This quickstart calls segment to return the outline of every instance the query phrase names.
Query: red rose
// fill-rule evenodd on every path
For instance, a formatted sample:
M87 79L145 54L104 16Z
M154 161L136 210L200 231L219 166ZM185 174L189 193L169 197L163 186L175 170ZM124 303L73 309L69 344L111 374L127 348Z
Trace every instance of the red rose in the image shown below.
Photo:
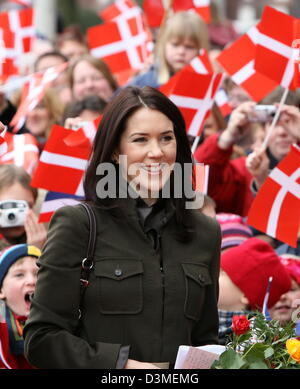
M232 329L235 334L238 335L244 334L246 332L250 329L250 322L245 315L234 315L232 321Z

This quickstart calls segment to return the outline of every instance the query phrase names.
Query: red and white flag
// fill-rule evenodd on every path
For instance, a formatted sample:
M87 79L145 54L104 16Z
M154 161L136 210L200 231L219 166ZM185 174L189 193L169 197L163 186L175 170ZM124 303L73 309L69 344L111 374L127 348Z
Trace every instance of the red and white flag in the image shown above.
M172 8L173 12L177 12L192 9L199 14L206 23L209 23L211 20L210 5L210 0L173 0L172 4ZM160 27L165 13L165 9L163 4L163 0L144 0L143 5L144 10L147 18L148 23L150 27Z
M17 132L22 126L25 122L27 113L36 107L36 106L41 100L46 92L47 89L63 70L65 70L69 63L65 62L54 67L50 67L43 72L39 72L32 75L29 81L25 82L24 86L22 91L21 102L16 113L12 119L10 125L14 127L14 132Z
M210 8L210 0L174 0L173 3L173 8L174 12L176 12L184 10L193 9L203 18L206 23L209 23L211 19Z
M222 67L234 82L242 87L255 101L259 101L267 95L279 85L277 83L259 72L255 68L256 45L258 40L259 28L259 24L256 27L252 27L249 31L221 52L221 54L215 59Z
M213 74L213 67L210 60L207 51L201 48L199 55L192 60L185 68L187 70L194 71L200 74ZM225 91L220 88L216 93L215 98L215 102L219 108L221 112L221 114L225 117L230 114L232 110L228 102L228 97Z
M31 52L35 36L35 29L33 23L34 12L32 8L24 10L4 12L0 13L0 30L1 52L1 60L2 64L0 72L0 76L4 79L13 74L18 74L18 68L20 64L20 59L23 53Z
M300 85L300 20L296 21L298 22L294 22L294 35L296 38L292 43L294 59L295 63L295 68L294 81L296 85Z
M113 4L100 11L100 16L105 22L115 20L119 18L129 19L133 17L136 17L142 14L142 12L140 8L137 4L130 0L116 0Z
M223 117L225 117L229 115L232 111L232 109L230 105L229 104L229 99L227 94L224 89L220 88L217 92L215 96L215 102L220 110L221 113Z
M73 130L70 130L58 125L52 126L50 135L44 148L41 154L40 159L32 180L32 186L49 190L51 191L78 195L79 196L83 195L82 179L91 153L91 145L89 139L77 146L69 146L65 143L64 139L68 137Z
M205 165L202 163L198 163L194 165L195 183L195 190L200 192L204 194L207 194L208 187L209 171L209 165Z
M180 110L185 120L187 133L194 137L199 136L201 133L204 121L208 116L212 107L216 93L222 81L223 75L221 74L209 74L205 75L183 69L170 79L167 85L163 85L160 89L163 93L167 95Z
M130 69L134 69L138 70L142 68L150 53L151 36L149 31L146 27L144 22L142 13L140 8L136 6L130 7L129 2L119 1L113 7L117 8L118 5L123 4L123 11L117 15L114 19L101 25L92 27L87 30L87 38L90 49L92 55L105 61L108 65L113 73L119 73Z
M49 191L46 195L41 207L38 222L41 223L46 223L50 222L52 215L60 208L67 205L75 205L80 203L83 198L82 196L78 196L67 194L56 192Z
M5 132L4 139L7 145L7 149L5 153L0 156L0 164L13 164L17 166L22 167L31 175L33 172L38 162L39 156L39 151L38 147L37 142L34 136L30 134L19 134L15 135L11 133Z
M23 6L30 7L33 5L33 0L8 0L11 2L16 3Z
M249 211L247 223L260 231L293 247L296 247L299 228L300 226L300 148L296 145L292 145L289 153L271 172L269 176L259 191Z
M255 69L273 80L285 88L294 89L300 87L299 81L295 71L296 70L295 55L297 55L297 50L293 46L293 42L300 37L296 32L300 32L297 27L300 20L270 7L266 6L263 12L261 21L259 24L259 31L256 48L255 61Z
M202 74L206 74L213 73L213 68L207 52L205 49L200 49L199 54L197 57L193 58L189 64L184 68L187 70L194 71L197 73Z
M5 134L7 130L7 128L5 128L0 134L0 157L6 153L8 149L7 141L5 139Z
M71 132L65 139L64 137L64 141L66 145L71 147L78 146L84 143L88 140L92 145L93 142L101 120L102 119L102 115L101 115L92 121L85 122L82 127L79 128L73 132Z
M15 35L13 32L4 30L0 28L0 77L3 83L7 80L7 78L13 75L17 75L19 73L19 69L17 65L17 56L15 48Z

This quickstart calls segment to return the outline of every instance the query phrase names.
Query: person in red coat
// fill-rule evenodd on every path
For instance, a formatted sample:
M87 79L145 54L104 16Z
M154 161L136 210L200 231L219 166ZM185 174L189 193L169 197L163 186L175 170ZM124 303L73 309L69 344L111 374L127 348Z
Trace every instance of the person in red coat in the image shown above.
M248 156L231 159L234 145L242 139L251 138L252 123L255 104L254 102L246 102L239 105L232 113L226 129L221 133L212 135L205 140L197 149L194 155L195 159L210 166L210 175L209 180L208 193L215 201L217 205L216 211L237 214L246 217L256 192L262 184L268 175L270 170L274 168L281 159L287 155L291 144L300 141L300 112L297 107L285 105L282 110L279 122L276 125L270 138L268 147L266 151L260 151L261 140L256 139L250 148L255 151ZM271 123L271 118L263 125L267 131Z

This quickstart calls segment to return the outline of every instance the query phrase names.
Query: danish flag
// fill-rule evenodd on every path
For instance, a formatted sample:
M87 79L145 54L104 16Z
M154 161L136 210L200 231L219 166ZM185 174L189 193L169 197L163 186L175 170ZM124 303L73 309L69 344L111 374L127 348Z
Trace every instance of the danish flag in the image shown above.
M225 117L229 115L232 111L232 109L229 104L229 101L228 96L224 89L220 88L217 92L215 96L215 102L220 110L221 113L223 117Z
M73 132L71 132L68 136L64 138L64 141L66 145L71 147L78 146L85 143L87 140L92 144L102 118L102 115L91 121L85 122L82 127L79 128Z
M292 145L289 153L271 172L269 176L259 191L249 211L247 223L257 229L293 247L297 246L297 239L300 223L300 149L296 144Z
M46 90L62 71L69 65L65 62L54 67L50 67L43 72L34 73L31 78L24 84L22 92L21 101L18 109L16 113L12 119L10 125L14 127L14 132L17 132L22 126L25 122L27 113L28 112L36 107L36 106L41 100L45 94Z
M64 139L68 137L73 130L70 130L58 125L52 126L50 135L44 148L41 154L40 159L32 180L32 186L49 190L51 191L77 195L82 197L83 193L82 180L84 172L86 168L91 151L91 145L89 139L77 146L69 146L65 143Z
M5 128L0 134L0 157L6 153L8 149L8 146L4 136L5 136L5 134L7 129Z
M114 6L108 7L111 9L102 12L109 21L99 26L92 27L87 30L87 38L91 53L95 57L103 59L108 65L113 73L119 73L131 69L140 70L150 53L149 44L151 41L150 32L145 26L141 9L129 1L119 0ZM111 7L114 7L112 11Z
M185 67L185 69L193 71L200 74L206 74L213 73L213 68L207 52L205 49L200 49L199 54L199 55L192 59L190 63Z
M68 205L75 205L79 203L83 198L82 196L78 196L56 192L49 191L46 195L41 207L38 223L45 223L49 222L52 216L60 207Z
M210 60L208 54L205 49L200 49L199 55L192 60L185 68L187 70L194 71L200 74L213 74L213 68ZM215 96L215 102L219 108L221 112L221 114L225 117L230 114L232 110L228 103L228 97L226 93L223 89L218 89Z
M297 65L295 61L298 51L293 46L293 42L300 38L298 27L300 20L277 10L267 6L264 10L261 21L259 25L259 33L257 42L255 64L255 69L273 80L285 88L294 89L300 86L296 70Z
M37 142L34 136L30 134L19 134L15 135L11 133L5 132L4 139L7 145L6 148L6 152L0 156L0 164L13 164L17 166L23 167L31 176L38 162L39 156L39 151L38 147Z
M187 133L192 136L195 137L200 135L204 121L208 116L212 107L216 93L222 81L223 76L221 73L217 74L209 74L205 75L183 69L170 79L170 81L160 89L163 93L167 95L180 110L185 120Z
M28 8L20 11L12 10L14 11L0 13L0 32L5 54L4 61L8 61L10 71L7 73L8 69L2 69L2 74L15 74L11 71L12 61L15 68L18 68L20 57L23 53L31 52L33 42L35 35L35 29L33 25L34 12L32 8Z
M256 46L258 39L259 29L259 25L253 27L245 34L221 52L221 54L215 59L229 75L233 81L247 91L247 92L255 101L259 101L279 85L274 81L259 72L255 68L255 62Z
M208 187L209 169L209 165L205 165L202 163L197 163L194 165L195 183L195 190L200 192L204 194L207 194Z
M16 75L20 72L17 66L17 61L16 52L14 48L15 39L15 35L13 32L0 29L0 52L1 50L0 59L0 76L3 82L11 75Z
M33 3L33 0L10 0L10 2L13 2L18 4L21 5L29 7L31 7Z
M172 10L175 12L192 9L199 14L206 23L209 23L211 19L210 8L210 0L173 0L172 5ZM160 27L164 16L165 11L166 11L163 4L163 0L144 0L143 5L144 10L150 27Z

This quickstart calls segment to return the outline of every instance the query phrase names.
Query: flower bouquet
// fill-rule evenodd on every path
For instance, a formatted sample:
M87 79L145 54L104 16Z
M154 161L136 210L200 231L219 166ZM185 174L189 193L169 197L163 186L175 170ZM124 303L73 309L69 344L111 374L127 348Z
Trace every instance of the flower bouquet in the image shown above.
M277 320L268 321L261 312L257 312L253 317L249 318L243 315L239 316L234 316L232 321L233 337L231 342L226 345L226 350L220 355L219 359L213 363L211 369L295 369L300 368L300 338L295 338L295 324L291 322L283 327Z

